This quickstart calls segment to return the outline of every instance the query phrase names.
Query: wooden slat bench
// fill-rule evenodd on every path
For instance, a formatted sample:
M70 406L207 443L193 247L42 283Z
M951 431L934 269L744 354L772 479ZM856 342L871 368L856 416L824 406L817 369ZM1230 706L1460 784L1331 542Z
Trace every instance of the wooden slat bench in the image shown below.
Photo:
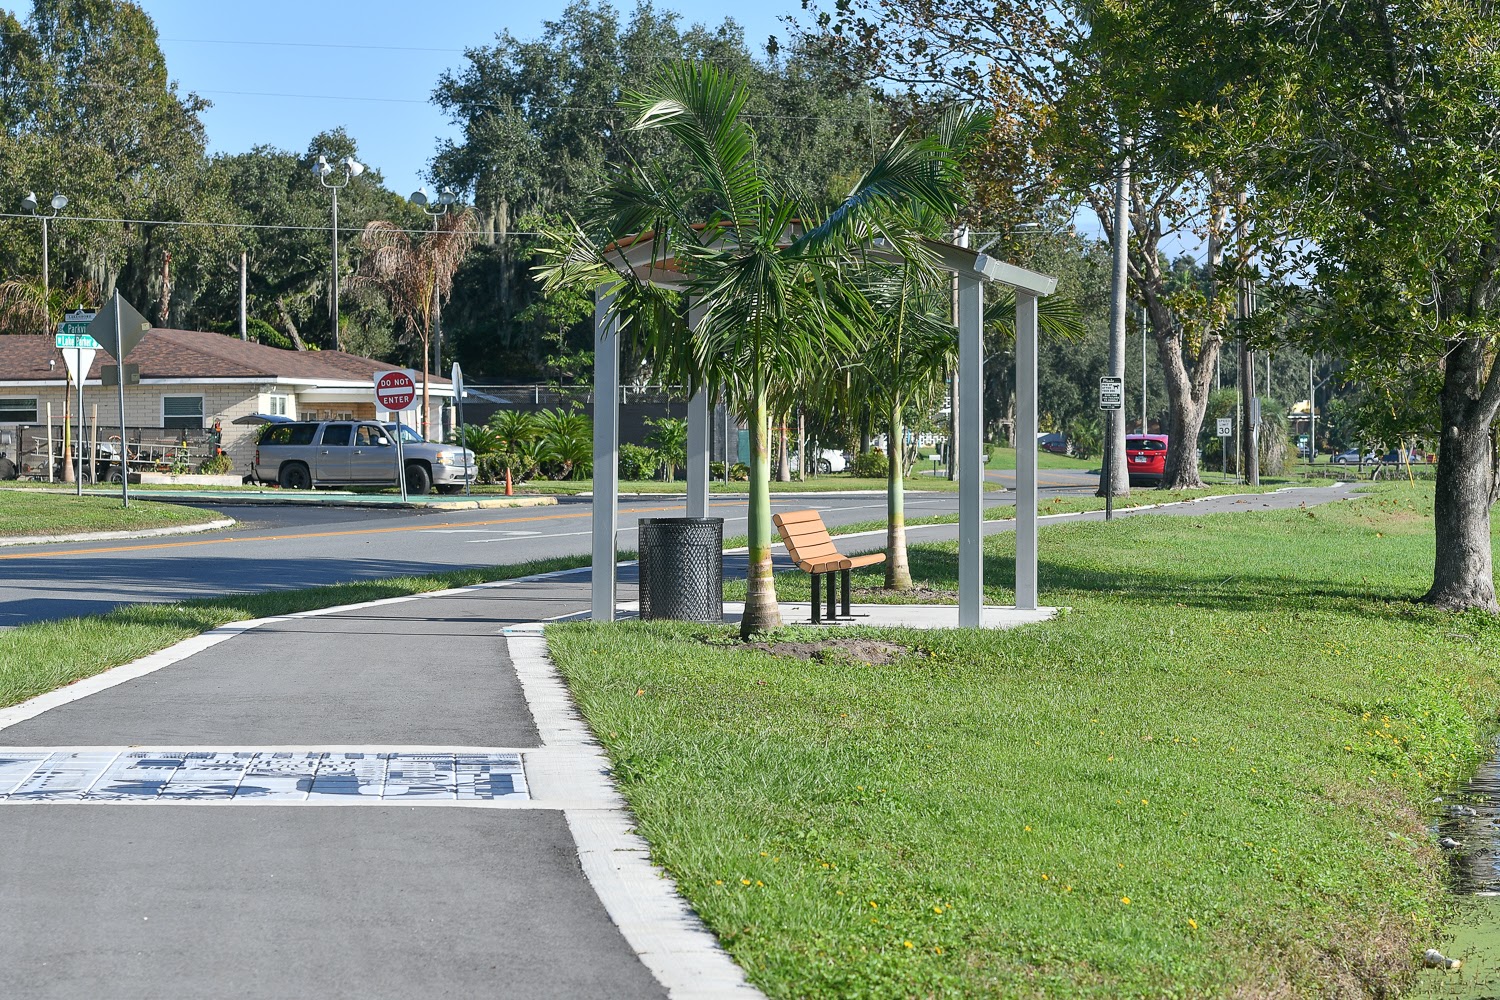
M829 621L837 620L833 574L841 574L842 617L851 618L851 569L885 562L886 556L884 552L847 556L837 550L817 510L804 510L775 514L773 519L789 554L798 568L811 575L811 624L820 624L821 599L820 588L821 577L828 574L827 613Z

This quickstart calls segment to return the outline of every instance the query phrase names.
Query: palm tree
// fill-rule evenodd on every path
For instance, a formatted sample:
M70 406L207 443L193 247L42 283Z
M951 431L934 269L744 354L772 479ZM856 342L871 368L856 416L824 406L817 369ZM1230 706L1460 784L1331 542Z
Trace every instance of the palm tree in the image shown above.
M540 423L534 414L513 410L502 410L491 416L488 425L496 435L498 451L504 464L506 494L510 495L513 490L513 476L524 479L533 470L532 453L527 447L539 440L542 432Z
M903 231L886 231L883 221L890 210L922 203L937 214L950 215L957 205L959 174L952 152L936 139L900 135L839 203L823 211L787 189L758 154L755 135L742 113L750 95L745 87L710 64L686 62L666 66L648 89L625 98L636 130L661 130L681 146L693 169L684 177L634 165L597 195L584 219L549 252L554 262L539 269L549 287L621 284L622 315L670 312L668 301L634 276L620 278L614 267L623 245L651 241L654 261L673 260L702 319L686 337L680 322L632 324L661 376L697 387L726 383L750 432L747 599L740 632L744 638L781 624L772 575L767 406L779 371L805 371L823 368L830 350L846 350L860 337L867 312L849 278L856 255L876 237L886 237L888 252L902 252L911 245Z
M386 296L392 311L421 343L423 383L422 406L424 437L431 425L430 401L428 388L430 348L434 318L451 293L454 274L476 239L475 214L467 208L460 212L450 212L438 218L435 229L415 239L394 223L378 220L368 223L360 237L365 253L356 279L380 289Z

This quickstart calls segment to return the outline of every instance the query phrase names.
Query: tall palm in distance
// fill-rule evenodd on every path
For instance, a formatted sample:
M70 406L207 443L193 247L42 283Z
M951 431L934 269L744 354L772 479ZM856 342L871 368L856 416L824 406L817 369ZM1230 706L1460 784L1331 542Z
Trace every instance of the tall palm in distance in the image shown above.
M621 286L621 312L671 312L669 303L633 275L621 277L615 269L622 243L651 242L653 261L675 261L689 299L702 316L690 332L679 322L637 323L634 335L657 364L658 376L692 386L729 385L732 403L750 430L747 600L740 631L744 638L780 625L771 562L768 405L779 373L827 370L831 354L847 354L864 335L870 314L851 278L857 259L876 238L885 237L886 253L920 253L903 229L886 230L885 219L918 204L944 216L957 209L960 175L950 149L934 138L899 135L839 203L821 208L782 185L757 151L755 133L743 114L750 93L737 80L704 62L684 62L665 66L649 87L624 99L637 130L661 130L680 144L695 168L690 176L669 176L634 164L598 193L585 216L557 243L541 272L549 287L611 283Z
M393 222L378 220L368 223L359 238L365 251L356 280L378 289L386 296L393 314L405 324L408 334L420 342L422 359L422 414L424 435L430 434L431 412L428 384L434 319L451 292L455 273L474 243L477 234L473 210L467 208L459 212L450 212L438 218L436 228L415 238Z

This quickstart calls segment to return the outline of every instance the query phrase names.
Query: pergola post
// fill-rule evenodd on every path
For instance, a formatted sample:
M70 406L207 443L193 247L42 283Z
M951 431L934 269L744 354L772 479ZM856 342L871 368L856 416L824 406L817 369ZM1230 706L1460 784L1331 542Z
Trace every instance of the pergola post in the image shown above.
M1037 352L1038 301L1034 294L1016 288L1016 416L1017 428L1015 601L1019 610L1034 610L1038 607L1037 460L1038 403L1037 398L1038 357Z
M983 286L979 278L960 273L958 295L959 356L958 373L959 384L957 426L958 442L960 535L959 540L959 627L976 627L981 624L983 599L983 489L984 465L982 452Z
M687 517L708 517L710 435L711 429L708 389L703 385L690 399L688 404L687 465ZM688 319L689 329L695 332L704 311L695 304L689 307Z
M610 622L615 620L617 571L616 567L618 496L618 423L620 354L618 317L613 313L614 297L608 284L596 287L593 440L594 466L593 470L591 620Z

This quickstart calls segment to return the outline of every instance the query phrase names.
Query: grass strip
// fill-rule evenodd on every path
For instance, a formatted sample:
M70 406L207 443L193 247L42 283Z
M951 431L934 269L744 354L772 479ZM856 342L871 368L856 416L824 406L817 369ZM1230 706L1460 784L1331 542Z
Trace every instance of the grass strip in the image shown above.
M772 997L927 996L1085 997L1395 995L1454 909L1422 811L1434 792L1459 782L1485 753L1500 701L1500 622L1481 614L1450 616L1410 602L1430 581L1432 534L1431 491L1403 486L1321 508L1052 525L1042 530L1042 597L1073 610L1055 622L1009 631L848 630L905 646L907 655L878 668L835 653L809 662L739 645L730 628L670 623L551 626L552 652L609 756L652 851L756 984ZM956 544L913 545L912 575L938 591L956 592ZM992 603L1011 601L1014 536L986 538L986 593ZM779 575L783 599L807 599L806 574ZM788 626L773 638L826 640L828 632ZM855 576L860 588L879 586L879 568Z
M0 491L0 537L44 536L105 531L136 530L207 523L222 517L218 513L182 506L156 503L140 504L125 508L118 499L59 492L6 489Z
M108 613L27 624L0 632L0 707L6 707L152 653L183 640L227 623L471 585L590 565L586 554L508 565L331 585L307 589L276 591L170 603L147 603L123 606ZM633 553L621 552L621 558L633 558Z

